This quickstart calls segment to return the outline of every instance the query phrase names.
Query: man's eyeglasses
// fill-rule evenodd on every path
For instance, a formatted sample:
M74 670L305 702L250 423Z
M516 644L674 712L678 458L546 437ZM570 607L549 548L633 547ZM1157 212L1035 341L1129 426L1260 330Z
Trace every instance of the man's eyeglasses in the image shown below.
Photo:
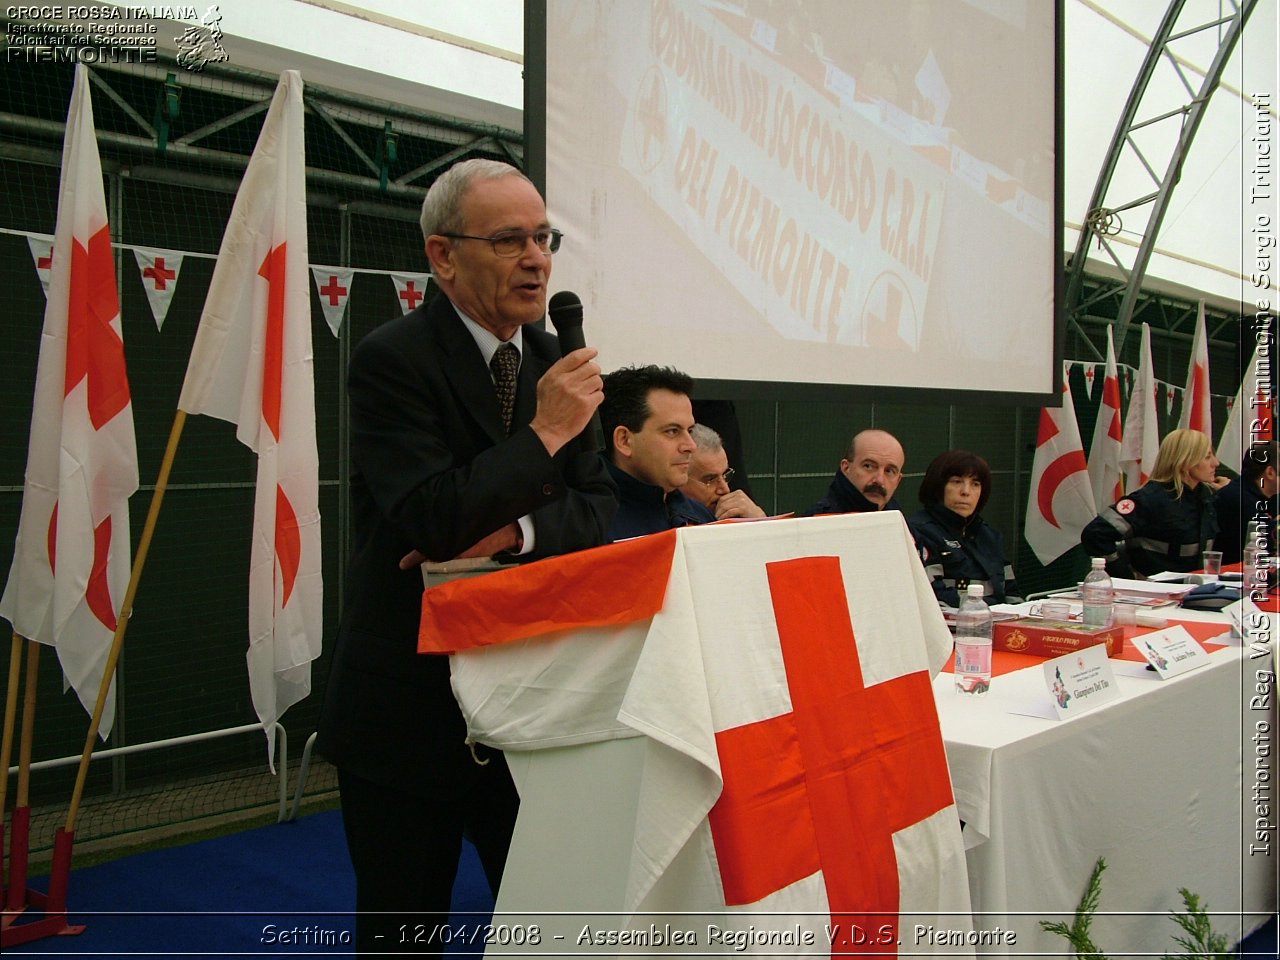
M722 482L727 486L735 473L734 468L728 468L721 474L713 474L696 478L701 483L710 488L714 488Z
M527 243L531 238L542 253L553 254L560 248L563 236L562 232L556 229L544 229L531 232L517 231L504 232L485 237L447 233L439 235L453 239L468 239L489 242L496 256L504 258L515 258L521 256L527 248Z

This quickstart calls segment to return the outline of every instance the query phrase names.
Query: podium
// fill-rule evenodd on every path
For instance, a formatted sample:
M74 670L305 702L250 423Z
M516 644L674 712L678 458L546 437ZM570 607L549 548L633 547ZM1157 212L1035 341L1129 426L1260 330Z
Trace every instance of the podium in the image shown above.
M580 953L783 952L824 956L855 949L956 955L971 924L965 858L930 681L950 654L951 640L900 513L729 523L685 528L433 588L424 593L420 651L451 654L452 682L472 739L504 750L521 796L521 807L487 952L562 955Z

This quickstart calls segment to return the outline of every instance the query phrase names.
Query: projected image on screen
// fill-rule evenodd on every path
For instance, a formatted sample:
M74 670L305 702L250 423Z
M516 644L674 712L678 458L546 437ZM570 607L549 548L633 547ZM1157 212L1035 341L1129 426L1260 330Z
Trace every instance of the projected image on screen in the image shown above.
M1053 281L1059 246L1054 207L1054 4L1030 0L762 0L738 3L709 0L549 0L547 19L547 194L552 220L566 232L551 288L576 290L586 305L590 342L600 347L605 368L644 362L673 363L700 378L966 389L1031 394L1053 390Z

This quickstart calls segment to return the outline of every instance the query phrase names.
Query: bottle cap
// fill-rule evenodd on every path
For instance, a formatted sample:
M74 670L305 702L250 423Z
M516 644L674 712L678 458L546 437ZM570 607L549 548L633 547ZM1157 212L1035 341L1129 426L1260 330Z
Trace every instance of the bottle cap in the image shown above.
M1093 569L1104 569L1105 567L1106 558L1102 557L1093 557L1091 560L1091 565Z
M969 584L967 588L967 596L980 599L984 598L985 592L985 588L983 584Z

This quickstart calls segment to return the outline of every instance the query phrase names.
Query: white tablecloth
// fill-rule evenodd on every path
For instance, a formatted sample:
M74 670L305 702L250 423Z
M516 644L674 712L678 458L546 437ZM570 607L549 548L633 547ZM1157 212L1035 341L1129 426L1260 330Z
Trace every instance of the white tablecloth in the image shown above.
M1038 666L996 677L985 701L955 695L949 674L935 678L935 690L958 807L964 820L975 929L1002 927L1017 932L1017 946L991 949L991 953L1067 952L1067 942L1041 930L1039 920L1069 920L1098 856L1107 862L1093 939L1106 954L1179 952L1172 938L1182 932L1167 915L1182 908L1179 887L1198 894L1213 912L1214 927L1236 942L1276 911L1276 872L1280 857L1273 826L1265 845L1255 839L1255 786L1270 805L1269 824L1277 823L1271 779L1276 764L1276 718L1271 653L1238 646L1216 649L1208 666L1166 681L1125 661L1113 661L1123 700L1064 722L1008 713L1008 709L1045 688ZM1182 619L1223 620L1220 616L1177 611L1169 615ZM1262 701L1250 703L1258 683L1271 693Z

